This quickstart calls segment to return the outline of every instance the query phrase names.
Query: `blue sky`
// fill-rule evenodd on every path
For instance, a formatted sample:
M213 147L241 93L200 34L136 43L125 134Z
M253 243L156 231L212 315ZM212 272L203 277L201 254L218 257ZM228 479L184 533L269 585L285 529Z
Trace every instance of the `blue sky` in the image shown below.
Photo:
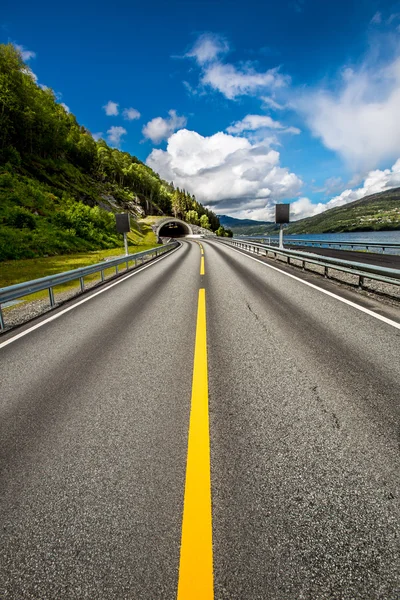
M310 215L372 193L400 185L400 2L287 0L276 2L225 0L129 2L73 2L57 4L43 1L17 3L6 0L0 16L0 41L18 44L40 84L51 87L60 99L95 136L100 135L110 143L139 157L166 178L196 194L198 199L220 213L242 218L271 219L274 202L291 201L293 218Z

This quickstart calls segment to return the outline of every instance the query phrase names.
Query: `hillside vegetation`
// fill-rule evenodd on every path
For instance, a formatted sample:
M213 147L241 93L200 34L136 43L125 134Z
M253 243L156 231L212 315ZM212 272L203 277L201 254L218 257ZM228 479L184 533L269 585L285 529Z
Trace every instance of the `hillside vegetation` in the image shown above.
M400 188L395 188L390 190L371 195L340 207L330 209L318 215L295 222L289 225L286 231L291 234L312 233L333 233L359 231L400 230Z
M340 207L333 208L315 216L306 218L290 223L284 231L288 234L336 233L356 231L381 231L400 230L400 188L394 188L387 191L371 195ZM276 234L279 229L274 223L270 224L266 222L236 219L222 215L219 219L223 225L228 225L235 235L255 235Z
M129 211L136 220L149 214L177 216L215 231L221 226L215 214L198 203L194 196L161 179L158 175L134 156L111 147L103 140L95 141L87 129L79 125L75 117L60 104L52 90L38 85L32 73L12 44L0 45L0 260L26 258L119 247L123 245L123 236L116 234L114 212ZM133 224L137 231L140 240L140 226Z
M249 219L239 219L235 218L225 215L219 215L219 219L221 224L224 228L227 228L236 235L263 235L268 228L269 227L276 227L273 223L265 221L256 221Z

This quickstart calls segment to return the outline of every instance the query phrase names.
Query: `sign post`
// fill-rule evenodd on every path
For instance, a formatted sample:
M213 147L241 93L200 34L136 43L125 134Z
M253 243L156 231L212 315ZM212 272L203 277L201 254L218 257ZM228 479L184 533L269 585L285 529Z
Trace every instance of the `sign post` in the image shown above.
M283 225L289 223L290 204L276 204L275 207L276 208L275 215L275 223L280 225L279 238L279 249L284 249L283 242Z
M115 215L116 219L116 229L118 233L123 233L124 237L125 255L126 257L129 254L128 247L127 233L130 231L130 218L129 213L120 213Z

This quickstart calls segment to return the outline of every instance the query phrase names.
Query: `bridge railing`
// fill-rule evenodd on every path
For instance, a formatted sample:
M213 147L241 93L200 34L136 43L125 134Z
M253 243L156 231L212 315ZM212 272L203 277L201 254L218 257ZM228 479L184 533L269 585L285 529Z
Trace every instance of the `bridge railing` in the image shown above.
M388 249L395 249L400 254L400 242L357 242L349 240L334 241L324 240L308 240L285 237L283 242L286 246L290 245L303 246L315 246L320 247L324 246L331 247L337 247L339 248L344 247L354 249L365 248L374 250L381 249L383 253ZM245 240L257 242L270 245L279 245L279 238L275 238L271 236L267 236L255 238L251 236L245 236L247 237L235 238L239 241L244 241Z
M139 263L143 264L146 260L150 260L170 251L179 245L179 242L175 241L171 243L144 251L120 257L91 265L45 277L0 288L0 332L5 329L4 317L2 310L2 304L18 299L43 290L48 290L50 306L55 306L55 302L54 287L69 282L79 280L80 286L80 291L83 292L85 288L84 278L87 276L100 273L101 281L105 280L105 271L111 268L115 268L115 274L118 274L118 269L120 265L126 265L126 271L136 267Z
M324 267L324 276L329 278L329 268L358 276L358 287L362 288L364 284L364 279L366 278L394 285L400 285L400 270L391 268L333 258L307 252L284 249L279 249L274 246L253 242L246 240L233 240L228 241L223 239L223 242L237 247L242 249L266 256L273 255L275 259L279 256L286 257L286 261L289 265L292 259L300 261L303 271L306 264L314 264Z

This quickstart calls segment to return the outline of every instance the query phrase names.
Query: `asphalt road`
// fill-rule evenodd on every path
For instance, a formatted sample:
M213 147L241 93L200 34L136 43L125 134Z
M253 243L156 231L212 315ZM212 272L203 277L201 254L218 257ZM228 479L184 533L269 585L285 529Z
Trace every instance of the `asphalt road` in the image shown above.
M0 599L111 600L174 599L177 595L192 383L199 287L205 289L207 346L214 583L215 600L349 600L399 600L399 448L400 330L400 311L322 280L320 286L312 274L288 276L271 262L252 258L217 242L204 240L205 275L200 275L200 251L198 243L185 241L180 249L84 302L50 322L44 316L43 325L2 347L17 334L27 332L31 325L0 337L0 532ZM178 600L201 598L195 588L192 594Z
M308 252L334 258L355 262L370 264L393 269L400 269L400 255L373 252L330 248L324 248L308 246L296 246L291 244L286 246L287 249L298 250L304 252Z

